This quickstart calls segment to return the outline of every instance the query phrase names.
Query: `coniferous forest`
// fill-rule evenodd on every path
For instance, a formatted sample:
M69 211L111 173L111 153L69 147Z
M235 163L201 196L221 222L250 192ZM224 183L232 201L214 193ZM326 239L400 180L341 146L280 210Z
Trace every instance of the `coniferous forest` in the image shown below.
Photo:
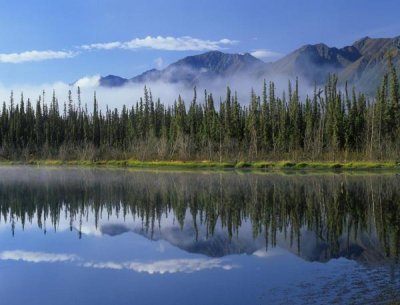
M153 160L212 160L216 161L261 160L326 160L335 161L368 160L400 160L400 115L399 82L395 68L389 59L389 69L374 97L369 97L345 85L339 86L337 76L331 75L323 88L315 88L312 94L301 99L298 81L289 82L286 92L277 92L274 82L263 81L262 94L258 95L252 90L248 101L239 101L236 93L227 88L225 97L216 100L211 93L194 91L192 101L185 101L179 96L173 104L153 99L150 89L145 87L143 97L134 105L124 106L120 109L99 109L98 102L94 93L93 111L87 111L87 105L82 103L79 87L76 94L70 91L68 101L60 102L54 92L50 103L44 103L42 96L36 101L27 100L21 95L20 101L11 93L9 103L4 102L0 114L0 157L4 160L54 159L67 160L99 160L122 159Z

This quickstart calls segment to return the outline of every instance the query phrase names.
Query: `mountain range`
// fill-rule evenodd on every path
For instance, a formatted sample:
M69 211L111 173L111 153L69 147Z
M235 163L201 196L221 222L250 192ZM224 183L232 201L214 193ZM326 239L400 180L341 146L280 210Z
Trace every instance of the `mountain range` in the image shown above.
M367 93L373 93L382 80L387 68L388 55L391 54L395 66L400 66L400 36L393 38L375 38L365 37L355 42L351 45L340 48L330 47L324 44L305 45L274 62L267 63L253 56L249 53L241 54L229 54L218 51L212 51L197 55L185 57L161 70L153 69L128 79L113 75L101 77L99 85L107 87L116 87L131 84L145 84L153 82L179 83L193 87L219 79L225 79L227 84L234 80L246 78L255 81L265 79L270 80L299 78L302 82L306 82L310 85L323 85L330 73L338 74L339 82L343 84L346 82Z

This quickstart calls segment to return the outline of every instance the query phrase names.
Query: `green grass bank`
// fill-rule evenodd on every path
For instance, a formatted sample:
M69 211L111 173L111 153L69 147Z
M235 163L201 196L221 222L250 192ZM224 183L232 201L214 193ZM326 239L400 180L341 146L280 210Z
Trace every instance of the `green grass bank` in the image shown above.
M25 165L48 166L76 166L99 167L117 167L140 168L162 168L213 169L220 169L277 170L289 169L298 170L312 169L315 170L371 170L375 169L392 170L400 170L400 162L364 162L360 161L350 162L304 162L282 161L264 161L248 162L244 161L236 162L195 161L149 161L127 160L95 160L97 161L83 160L66 161L60 160L31 160L29 161L0 161L0 165Z

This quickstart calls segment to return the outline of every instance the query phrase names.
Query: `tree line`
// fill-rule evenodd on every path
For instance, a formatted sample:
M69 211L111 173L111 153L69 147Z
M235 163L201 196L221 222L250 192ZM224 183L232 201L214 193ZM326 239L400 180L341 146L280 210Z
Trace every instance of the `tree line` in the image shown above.
M54 92L50 103L44 103L44 94L34 103L29 99L25 100L22 93L18 104L12 92L8 104L4 102L0 114L0 157L4 159L39 159L44 158L96 160L101 159L180 160L276 160L281 159L306 160L400 160L400 104L399 82L396 69L389 58L389 68L373 99L347 86L339 87L337 76L331 74L324 88L315 88L313 93L303 98L299 95L299 81L288 82L288 88L279 95L274 82L263 82L261 96L252 90L248 101L241 103L236 92L227 87L225 97L216 101L211 93L204 91L204 97L199 98L195 87L192 100L186 103L180 95L172 105L153 98L151 91L145 87L143 96L131 107L125 105L121 108L100 110L95 92L93 100L93 111L88 111L87 104L82 104L80 88L77 89L77 101L73 100L72 91L68 95L68 99L61 105Z

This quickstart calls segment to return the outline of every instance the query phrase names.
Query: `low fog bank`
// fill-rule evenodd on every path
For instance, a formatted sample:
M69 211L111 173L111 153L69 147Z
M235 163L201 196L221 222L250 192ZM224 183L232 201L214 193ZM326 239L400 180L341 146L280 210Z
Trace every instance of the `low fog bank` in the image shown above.
M40 85L24 85L24 84L9 86L0 85L0 101L9 105L10 101L11 92L13 92L14 104L20 103L22 93L26 104L28 97L34 106L39 98L46 103L50 103L54 92L59 104L61 111L68 100L69 91L71 91L74 104L78 105L78 86L80 87L81 95L81 102L83 106L86 104L89 111L93 109L93 101L95 92L100 109L104 111L107 106L111 109L117 108L121 109L123 105L130 107L135 105L143 95L145 85L151 92L154 103L159 98L161 102L167 105L171 105L181 96L188 106L193 99L194 93L194 86L189 86L183 83L169 83L160 81L143 83L130 83L121 87L103 87L99 85L99 76L83 77L73 85L62 82L48 83ZM229 86L232 92L236 92L240 103L246 106L250 100L251 91L253 88L257 95L262 95L263 78L258 79L245 77L232 77L228 79L218 78L208 82L203 81L196 86L197 94L197 102L201 104L204 100L205 90L213 95L216 108L219 104L219 101L225 99L227 85ZM268 82L273 81L276 87L275 94L281 98L283 91L287 91L289 78L281 76L270 79L266 78L268 90ZM299 88L300 94L304 99L306 95L311 95L315 87L305 82L299 82ZM295 85L295 79L291 79L293 90Z

